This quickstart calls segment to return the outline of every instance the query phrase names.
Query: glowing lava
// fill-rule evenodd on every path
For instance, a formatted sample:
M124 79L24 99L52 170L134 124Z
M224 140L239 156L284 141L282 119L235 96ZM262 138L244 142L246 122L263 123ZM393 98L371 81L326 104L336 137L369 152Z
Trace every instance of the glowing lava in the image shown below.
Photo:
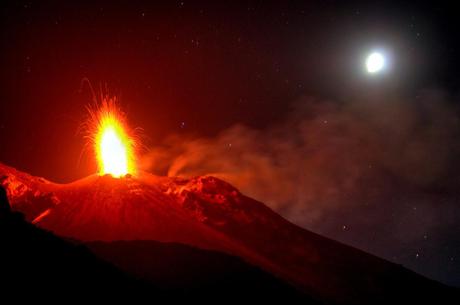
M88 137L95 150L100 175L110 174L114 177L121 177L127 174L135 174L134 154L135 140L131 134L127 125L124 113L117 107L116 98L102 97L102 101L99 107L95 109L88 108L90 118L87 123L88 133Z

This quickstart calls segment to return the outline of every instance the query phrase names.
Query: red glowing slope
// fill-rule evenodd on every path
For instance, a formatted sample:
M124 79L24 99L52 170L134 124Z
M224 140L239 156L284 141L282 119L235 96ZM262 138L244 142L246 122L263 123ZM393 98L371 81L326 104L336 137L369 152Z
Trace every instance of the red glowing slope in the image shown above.
M289 222L261 203L243 195L228 183L209 176L186 179L159 177L144 173L137 177L117 179L106 176L93 176L65 185L52 183L41 178L37 178L0 164L0 181L7 189L13 209L23 212L28 220L59 235L87 241L100 240L156 240L166 242L179 242L197 247L218 250L242 257L247 261L279 276L323 299L340 303L355 302L366 302L382 295L397 295L402 286L408 281L418 288L423 287L436 290L442 287L400 267L350 247L338 243L303 229Z

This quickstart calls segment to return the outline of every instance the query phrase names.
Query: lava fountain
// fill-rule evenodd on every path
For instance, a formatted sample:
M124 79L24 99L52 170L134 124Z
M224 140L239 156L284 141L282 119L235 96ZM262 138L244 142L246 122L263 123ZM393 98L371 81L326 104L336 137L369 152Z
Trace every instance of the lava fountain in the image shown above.
M100 175L104 175L109 174L117 178L122 177L128 174L135 174L136 170L135 163L135 156L136 138L129 128L127 122L126 116L118 106L116 97L102 96L100 104L93 107L88 107L89 118L85 124L87 142L93 149L95 153Z

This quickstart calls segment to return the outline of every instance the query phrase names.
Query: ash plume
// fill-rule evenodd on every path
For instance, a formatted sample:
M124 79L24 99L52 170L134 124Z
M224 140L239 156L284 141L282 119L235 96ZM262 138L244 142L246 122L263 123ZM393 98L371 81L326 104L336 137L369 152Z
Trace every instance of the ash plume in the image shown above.
M216 176L233 184L245 194L263 202L288 219L304 227L397 261L402 256L415 255L406 245L430 237L433 247L425 252L440 250L436 246L438 237L449 232L459 232L460 213L457 200L459 179L458 166L460 125L458 109L446 93L439 90L426 90L414 98L358 98L343 102L319 100L311 97L304 97L292 103L292 111L274 126L266 129L256 129L237 124L212 138L195 138L177 135L172 135L145 155L142 161L144 168L154 173L188 177L207 174ZM387 245L396 243L402 245L397 251Z

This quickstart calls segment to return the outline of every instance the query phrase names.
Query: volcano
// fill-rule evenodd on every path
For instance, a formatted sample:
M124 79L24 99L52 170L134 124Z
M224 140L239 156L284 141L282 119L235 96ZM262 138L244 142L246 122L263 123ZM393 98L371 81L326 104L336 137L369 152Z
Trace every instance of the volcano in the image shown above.
M86 243L96 254L127 270L133 263L110 254L100 243L122 243L124 253L129 257L130 246L141 241L152 241L166 243L176 243L199 249L216 251L238 257L288 283L303 292L325 303L338 304L369 304L408 301L430 301L449 300L454 293L451 288L423 277L400 266L306 230L291 223L260 202L244 195L228 183L211 176L202 176L189 179L157 176L144 172L117 178L107 175L95 175L67 184L58 184L39 177L35 177L0 163L0 182L6 189L13 210L23 213L28 222L62 237L75 239ZM144 263L149 265L149 260L144 257Z

